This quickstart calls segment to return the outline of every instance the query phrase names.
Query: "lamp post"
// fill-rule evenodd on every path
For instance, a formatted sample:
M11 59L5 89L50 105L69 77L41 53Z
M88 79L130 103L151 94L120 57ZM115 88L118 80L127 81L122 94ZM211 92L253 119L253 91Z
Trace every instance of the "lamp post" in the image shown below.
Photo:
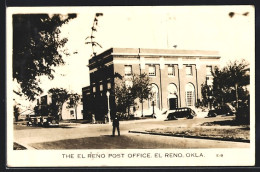
M110 93L108 90L106 93L108 105L108 115L107 113L108 119L108 123L112 122L111 121L110 116L110 106L109 99Z
M154 118L154 107L155 103L153 99L152 103L153 111L152 117Z
M209 86L209 95L208 93L209 101L209 105L210 111L212 108L212 98L213 100L212 92L212 88L213 87Z
M131 90L129 88L128 93L128 119L130 116L130 108L131 104L130 106L131 102L130 100L131 94Z

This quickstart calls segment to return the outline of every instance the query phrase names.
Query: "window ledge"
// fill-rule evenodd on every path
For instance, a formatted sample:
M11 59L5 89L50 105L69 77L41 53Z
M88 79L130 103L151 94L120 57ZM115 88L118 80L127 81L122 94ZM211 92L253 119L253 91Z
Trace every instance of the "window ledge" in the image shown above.
M172 78L176 77L173 75L168 75L168 77Z

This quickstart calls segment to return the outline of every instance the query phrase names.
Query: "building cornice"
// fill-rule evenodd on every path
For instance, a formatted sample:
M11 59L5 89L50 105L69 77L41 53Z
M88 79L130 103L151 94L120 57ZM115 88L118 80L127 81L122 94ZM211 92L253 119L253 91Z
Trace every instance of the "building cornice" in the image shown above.
M176 59L176 61L173 60L169 61L164 61L165 66L166 65L173 64L184 64L182 65L191 64L199 64L197 63L199 62L195 60L189 61L184 61L186 60L179 61L181 60ZM133 64L140 64L140 61L138 60L130 60L118 59L114 59L113 62L113 64L124 64L128 65ZM161 64L161 61L157 60L145 60L141 63L144 64ZM207 61L200 61L199 63L202 64L209 64L209 62ZM219 61L211 61L210 64L219 64Z
M179 57L183 57L187 58L192 57L196 58L197 57L205 58L205 57L209 59L213 58L214 59L218 59L221 57L218 55L212 55L196 54L160 54L144 53L111 53L111 55L116 56L135 56L146 57L150 56L152 57L156 56L157 57L159 56L168 57L166 56L170 57L174 57L178 58Z

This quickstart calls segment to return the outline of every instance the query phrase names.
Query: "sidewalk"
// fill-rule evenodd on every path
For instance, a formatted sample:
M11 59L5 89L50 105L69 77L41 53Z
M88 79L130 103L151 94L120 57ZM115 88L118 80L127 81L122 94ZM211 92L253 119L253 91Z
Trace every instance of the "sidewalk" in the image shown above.
M94 123L96 124L90 123L62 123L61 121L60 126L64 126L69 125L75 127L84 127L89 126L87 127L101 126L112 125L112 122L108 123L108 121L105 125L105 123ZM133 120L128 120L120 121L120 124L127 124L140 123L154 121L162 121L164 120L153 118L149 119L148 117L147 119Z
M155 119L148 119L125 121L120 122L121 137L111 137L112 128L112 124L94 124L86 123L88 124L72 123L61 123L61 127L51 128L35 127L15 126L16 130L14 130L14 142L15 142L29 149L76 149L91 149L96 148L100 149L111 148L120 148L124 149L128 144L127 148L212 148L246 147L250 146L249 141L235 141L225 138L223 139L216 137L217 139L207 137L207 135L198 137L198 135L192 135L192 133L198 133L199 128L210 129L213 130L207 131L210 135L214 134L214 129L216 128L225 130L225 132L233 134L232 130L240 127L234 126L227 126L226 124L221 126L201 126L201 124L207 122L211 123L215 121L221 122L231 120L231 117L218 117L214 118L206 118L182 119L166 121ZM248 128L245 132L250 132ZM228 132L224 129L229 129ZM241 133L241 130L236 132ZM179 133L175 134L177 130Z

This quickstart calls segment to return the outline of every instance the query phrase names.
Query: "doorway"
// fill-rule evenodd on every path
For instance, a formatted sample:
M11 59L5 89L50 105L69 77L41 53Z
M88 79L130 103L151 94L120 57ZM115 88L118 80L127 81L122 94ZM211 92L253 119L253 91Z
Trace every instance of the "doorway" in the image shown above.
M170 110L173 110L178 108L178 98L170 98L169 101L169 106Z
M174 83L170 83L168 86L168 97L167 95L168 101L168 106L169 110L173 110L178 108L178 95L177 97L178 91L176 90L178 90L176 85Z

